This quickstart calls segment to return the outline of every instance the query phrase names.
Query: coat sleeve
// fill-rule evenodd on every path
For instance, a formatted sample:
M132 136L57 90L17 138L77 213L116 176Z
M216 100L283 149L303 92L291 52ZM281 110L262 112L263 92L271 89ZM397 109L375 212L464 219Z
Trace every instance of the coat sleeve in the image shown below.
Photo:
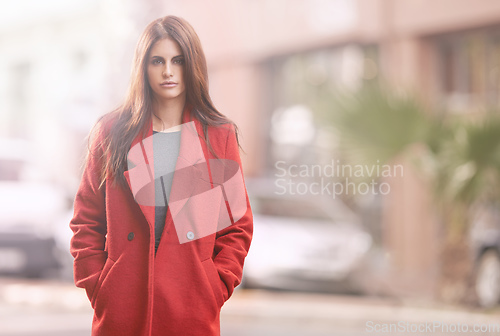
M93 291L106 261L107 257L107 253L105 250L105 244L107 229L105 201L105 183L99 189L99 168L102 163L102 152L101 142L102 132L98 130L97 134L91 142L90 151L87 158L79 187L74 200L74 215L70 222L70 227L73 232L70 245L70 251L74 259L74 279L76 286L85 289L89 300L92 300Z
M246 188L244 181L243 172L234 126L230 124L228 135L226 142L225 159L234 161L238 163L242 176L243 186L242 191L246 201L246 210L240 219L234 222L231 214L231 220L232 224L216 233L214 253L215 254L214 263L221 279L225 285L224 292L224 299L226 300L232 295L234 288L241 283L243 267L245 258L249 250L253 233L253 216ZM226 200L226 206L229 207L228 201Z

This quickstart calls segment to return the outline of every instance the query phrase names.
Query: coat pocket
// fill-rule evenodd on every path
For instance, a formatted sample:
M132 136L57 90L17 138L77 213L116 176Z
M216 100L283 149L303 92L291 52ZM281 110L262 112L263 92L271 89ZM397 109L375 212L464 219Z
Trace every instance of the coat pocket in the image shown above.
M100 274L99 278L95 287L93 291L91 303L92 308L95 308L95 302L97 298L100 289L109 272L115 263L116 262L108 257Z
M216 300L218 308L221 308L224 303L222 288L221 286L223 283L214 264L212 259L210 258L201 262L203 266L209 282L212 289L212 292Z

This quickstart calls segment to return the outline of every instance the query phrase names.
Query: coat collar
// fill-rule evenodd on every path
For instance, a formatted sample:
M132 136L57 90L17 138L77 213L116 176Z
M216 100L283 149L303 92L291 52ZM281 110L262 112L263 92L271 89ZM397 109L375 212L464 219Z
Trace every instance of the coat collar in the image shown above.
M192 116L192 105L186 104L182 115L181 136L179 154L176 163L169 200L169 208L172 219L180 211L192 194L197 182L202 175L200 164L206 161L203 149L205 144L200 139L203 133L202 126L198 119ZM155 225L155 205L160 205L155 203L155 193L153 147L153 124L151 119L147 126L146 138L142 138L142 131L136 136L131 145L128 155L129 160L133 161L136 166L133 168L124 172L124 176L133 195L153 232ZM173 201L175 201L175 206L171 206Z

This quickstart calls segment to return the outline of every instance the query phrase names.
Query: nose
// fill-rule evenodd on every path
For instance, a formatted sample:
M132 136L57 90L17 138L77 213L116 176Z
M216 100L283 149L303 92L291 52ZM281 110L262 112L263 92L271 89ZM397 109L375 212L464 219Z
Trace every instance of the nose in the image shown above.
M171 66L167 63L164 68L163 71L163 76L166 77L171 77L172 75L172 71Z

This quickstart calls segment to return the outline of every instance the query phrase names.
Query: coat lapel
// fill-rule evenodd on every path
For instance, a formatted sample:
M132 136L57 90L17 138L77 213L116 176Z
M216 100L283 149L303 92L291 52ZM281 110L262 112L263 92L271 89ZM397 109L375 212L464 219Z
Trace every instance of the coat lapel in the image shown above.
M183 114L181 130L181 138L178 158L176 163L169 200L169 210L173 219L181 210L193 192L198 180L202 177L202 172L200 168L200 163L206 162L199 136L203 134L201 124L196 118L192 118L190 105L186 104ZM136 136L131 145L128 155L128 159L134 163L135 167L124 172L124 176L133 195L148 223L152 232L154 232L155 222L155 185L154 170L153 134L152 119L148 125L146 136L143 140L141 132Z

